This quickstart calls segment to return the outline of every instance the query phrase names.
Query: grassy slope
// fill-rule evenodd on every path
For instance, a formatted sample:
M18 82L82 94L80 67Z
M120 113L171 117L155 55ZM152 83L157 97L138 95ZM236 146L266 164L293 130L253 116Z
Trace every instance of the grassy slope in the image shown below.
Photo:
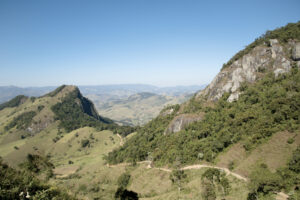
M0 145L0 151L5 160L12 164L20 162L27 153L39 153L45 155L51 153L51 162L53 162L56 168L54 172L58 174L57 178L49 180L50 182L66 189L73 193L79 198L85 198L92 199L98 197L105 199L113 199L113 195L117 188L117 179L124 171L129 171L132 177L130 182L129 189L138 192L142 199L173 199L179 197L186 199L194 199L200 196L201 191L199 189L201 185L200 177L204 170L187 171L189 182L184 184L184 190L179 194L177 188L171 184L169 177L169 173L155 169L145 169L144 165L133 167L124 166L114 167L107 167L102 156L120 145L120 140L118 136L109 131L98 132L94 129L88 127L75 130L69 133L63 133L63 137L55 143L51 139L57 135L57 123L31 138L23 139L19 139L5 145ZM236 195L245 195L247 191L246 187L235 188L234 184L244 184L235 179L232 192L228 197L230 199L235 199ZM91 139L91 147L81 148L81 140L90 138L91 132L94 139ZM19 150L14 149L14 146L18 146ZM74 163L68 164L69 160ZM34 147L39 150L33 150ZM1 140L4 136L1 136Z
M229 149L218 156L216 160L217 165L225 167L229 167L231 161L234 163L234 171L243 175L248 176L252 169L260 163L265 163L270 170L274 172L281 167L286 165L293 152L297 147L300 143L300 131L296 131L295 133L281 132L274 134L271 138L260 145L254 150L252 152L246 153L244 149L240 143L234 145ZM290 144L288 141L290 138L294 138L294 142Z

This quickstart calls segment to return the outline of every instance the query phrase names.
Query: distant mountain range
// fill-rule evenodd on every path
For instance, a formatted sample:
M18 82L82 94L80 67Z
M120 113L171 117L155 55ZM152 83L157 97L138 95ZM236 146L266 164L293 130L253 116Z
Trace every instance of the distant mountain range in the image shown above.
M117 99L122 98L126 98L134 94L144 92L148 92L156 94L161 94L171 96L176 96L184 94L194 93L204 88L206 86L204 85L178 86L170 87L159 87L151 85L143 84L121 84L117 85L106 85L84 86L78 86L83 95L90 96L95 95L103 97L104 99L109 98L107 99L115 98ZM35 87L28 87L6 86L0 86L0 104L11 99L18 95L35 96L40 96L45 94L57 88L57 86Z

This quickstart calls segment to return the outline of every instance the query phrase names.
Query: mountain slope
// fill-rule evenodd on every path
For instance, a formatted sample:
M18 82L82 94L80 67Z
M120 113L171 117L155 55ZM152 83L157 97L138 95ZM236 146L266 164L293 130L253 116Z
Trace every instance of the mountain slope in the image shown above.
M129 140L120 148L110 153L107 159L109 163L117 163L127 161L132 162L149 159L149 155L156 165L175 165L179 162L184 165L189 163L216 162L219 155L230 150L238 143L245 153L246 157L260 148L275 148L276 143L272 142L263 147L272 137L281 132L288 134L287 140L294 145L284 147L286 160L275 167L271 164L275 160L262 160L261 166L254 159L240 158L245 160L244 164L239 166L243 169L247 168L247 174L251 180L251 188L250 199L261 193L259 188L275 184L262 195L269 195L271 191L290 190L295 192L292 186L285 183L280 186L281 179L293 182L292 178L286 178L281 172L271 173L268 168L275 170L283 169L284 173L294 174L298 172L291 169L290 165L293 153L300 144L298 139L300 124L300 79L299 64L300 21L268 33L243 50L235 55L231 61L223 67L221 71L207 88L197 94L189 101L180 106L165 108L159 116L151 121L139 130L137 134ZM266 173L264 177L258 179L258 173ZM234 167L235 163L229 163L230 167ZM279 156L272 159L280 158Z

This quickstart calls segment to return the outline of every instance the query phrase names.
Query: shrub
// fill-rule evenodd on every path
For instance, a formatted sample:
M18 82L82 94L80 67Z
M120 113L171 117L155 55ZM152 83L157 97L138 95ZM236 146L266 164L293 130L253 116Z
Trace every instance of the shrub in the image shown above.
M126 188L129 183L130 179L130 177L131 177L129 173L124 173L118 178L117 182L119 187L122 188Z
M299 145L295 151L294 151L291 159L288 164L289 169L294 172L296 173L300 173L300 147Z
M81 140L81 147L85 148L86 147L90 145L90 141L88 139L85 139Z

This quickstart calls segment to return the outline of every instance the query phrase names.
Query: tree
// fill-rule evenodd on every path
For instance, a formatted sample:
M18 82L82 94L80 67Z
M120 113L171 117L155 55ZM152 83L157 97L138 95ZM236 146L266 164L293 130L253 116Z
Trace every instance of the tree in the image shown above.
M187 177L187 176L183 170L176 169L175 171L174 169L170 175L170 179L174 185L175 184L177 186L179 191L182 189L182 183L186 181Z
M127 173L124 173L119 177L117 181L118 185L120 188L124 188L125 189L129 183L130 179L130 177L131 177L129 173L125 172Z

